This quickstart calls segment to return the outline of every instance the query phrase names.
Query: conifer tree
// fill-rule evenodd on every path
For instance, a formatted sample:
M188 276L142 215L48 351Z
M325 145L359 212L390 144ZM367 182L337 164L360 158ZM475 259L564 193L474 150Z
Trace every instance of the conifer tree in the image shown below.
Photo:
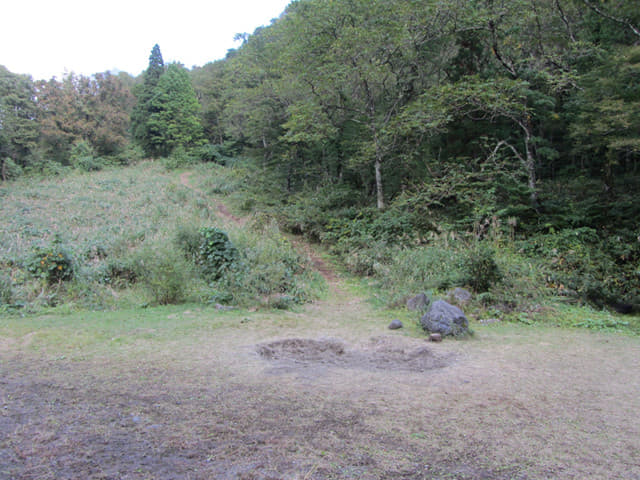
M150 55L148 68L143 74L143 83L139 85L135 88L134 93L137 98L137 103L131 115L131 126L133 139L142 147L146 154L153 156L161 153L154 149L153 144L150 140L154 135L150 130L149 120L154 111L153 100L154 94L160 78L165 70L164 62L162 56L159 45L155 44Z
M200 105L197 99L189 76L185 68L178 64L171 64L160 78L154 92L151 102L152 111L147 122L149 136L146 140L152 151L163 156L168 155L177 147L189 148L198 145L203 138L203 130L199 119Z
M167 156L178 146L189 148L199 144L203 138L203 130L199 120L200 105L197 99L187 71L179 64L164 65L159 46L155 44L149 58L149 65L144 74L144 81L137 91L138 103L132 115L132 123L133 137L142 147L148 156Z

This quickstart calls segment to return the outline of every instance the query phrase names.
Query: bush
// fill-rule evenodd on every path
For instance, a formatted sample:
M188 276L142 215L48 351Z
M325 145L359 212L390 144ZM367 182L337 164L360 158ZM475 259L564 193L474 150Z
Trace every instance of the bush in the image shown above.
M495 251L490 247L483 243L478 243L475 247L471 249L464 260L462 265L463 283L467 284L479 293L488 291L490 287L499 281L502 276L495 260Z
M194 149L194 154L201 162L213 162L223 166L227 164L235 153L232 146L231 144L207 144Z
M523 251L529 255L543 258L547 266L547 284L559 294L590 303L600 308L606 305L611 305L622 302L627 303L638 303L640 299L640 275L637 266L640 255L640 244L633 232L616 236L601 235L594 229L586 227L567 229L543 235L539 235L521 243Z
M263 304L278 308L287 308L295 304L305 303L316 296L316 291L321 289L321 278L310 266L310 260L296 252L288 240L283 237L276 225L272 223L264 226L260 232L243 232L237 235L234 241L238 249L238 258L216 284L215 300L224 303L232 302L242 305L255 304L257 299Z
M145 156L143 149L138 145L134 144L129 144L125 149L115 155L114 159L118 164L123 166L132 165L137 163L143 160Z
M106 265L103 279L103 282L111 285L116 288L122 289L134 284L143 273L139 267L135 259L131 258L122 259L110 257Z
M193 165L197 160L196 156L181 146L177 146L173 151L164 161L165 168L168 170L172 170Z
M462 284L461 264L460 259L461 252L457 245L452 245L440 239L435 239L432 244L413 248L395 248L389 262L378 267L376 274L383 299L389 304L395 304L402 301L408 297L424 291L441 290Z
M171 249L145 247L138 252L134 256L138 282L147 290L152 298L152 302L162 305L176 304L184 302L186 295L186 287L189 277L190 268L182 258Z
M228 235L223 231L214 227L204 227L199 230L200 240L196 256L197 262L205 276L212 280L218 280L224 273L238 258L238 251L229 239ZM191 248L192 244L187 248Z
M71 257L65 248L64 249L57 239L51 245L37 248L34 251L26 266L29 271L36 276L44 280L50 285L59 282L69 280L73 277L73 267Z
M2 273L0 276L0 306L5 305L11 304L13 296L12 283L11 277L7 274Z
M22 175L22 168L17 164L9 157L6 157L0 161L0 180L9 180L14 179Z
M94 149L87 141L79 141L72 147L70 158L70 162L73 167L79 170L86 172L97 171L101 170L104 166L103 160L96 156Z
M177 227L177 229L174 240L174 246L183 253L186 259L196 264L198 263L198 257L203 238L199 229L191 225L182 225Z

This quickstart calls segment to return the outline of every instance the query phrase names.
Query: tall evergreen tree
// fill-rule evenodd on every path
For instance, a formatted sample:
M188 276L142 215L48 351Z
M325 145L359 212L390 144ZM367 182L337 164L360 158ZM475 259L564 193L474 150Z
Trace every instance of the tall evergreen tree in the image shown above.
M160 78L165 71L165 67L162 55L158 44L155 44L150 55L149 60L149 64L145 74L145 82L151 85L156 86Z
M149 120L152 114L156 112L153 105L153 97L160 78L165 71L165 67L159 45L155 44L150 54L148 67L143 76L143 82L134 89L134 93L137 98L137 103L131 115L131 126L133 139L142 147L146 154L151 155L156 155L161 153L154 149L153 144L149 140L155 136L150 130Z
M203 130L199 119L200 105L197 99L187 71L180 64L171 64L159 79L151 100L151 113L147 122L148 137L145 139L152 152L162 155L168 155L177 147L181 146L187 148L197 145L203 138Z

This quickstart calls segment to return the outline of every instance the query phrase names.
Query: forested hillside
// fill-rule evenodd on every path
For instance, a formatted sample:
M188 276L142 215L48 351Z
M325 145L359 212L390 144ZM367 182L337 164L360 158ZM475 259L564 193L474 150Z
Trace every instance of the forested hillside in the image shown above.
M189 71L177 64L164 65L159 47L154 47L147 71L139 78L106 74L40 82L0 69L0 155L3 181L26 173L59 174L68 166L90 170L106 165L128 163L144 156L169 157L172 167L197 160L229 163L229 158L248 158L233 164L245 175L232 189L243 189L242 207L272 215L288 230L328 244L354 272L375 276L390 293L391 304L409 292L391 285L391 277L415 279L410 288L436 289L462 283L487 294L486 306L537 303L531 284L544 293L627 311L640 301L640 171L640 2L634 0L297 0L271 25L257 30L223 59ZM526 264L536 275L521 271Z

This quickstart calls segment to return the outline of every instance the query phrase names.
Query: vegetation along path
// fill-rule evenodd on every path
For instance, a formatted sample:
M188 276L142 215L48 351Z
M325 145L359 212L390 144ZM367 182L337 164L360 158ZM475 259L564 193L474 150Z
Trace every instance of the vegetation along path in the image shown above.
M468 340L428 344L414 322L406 321L404 330L387 330L393 313L379 310L363 299L362 287L321 264L335 287L327 298L294 311L222 311L211 307L181 306L124 309L117 311L0 317L0 479L476 479L640 479L640 377L640 346L637 338L611 334L506 324L475 325L476 335Z

